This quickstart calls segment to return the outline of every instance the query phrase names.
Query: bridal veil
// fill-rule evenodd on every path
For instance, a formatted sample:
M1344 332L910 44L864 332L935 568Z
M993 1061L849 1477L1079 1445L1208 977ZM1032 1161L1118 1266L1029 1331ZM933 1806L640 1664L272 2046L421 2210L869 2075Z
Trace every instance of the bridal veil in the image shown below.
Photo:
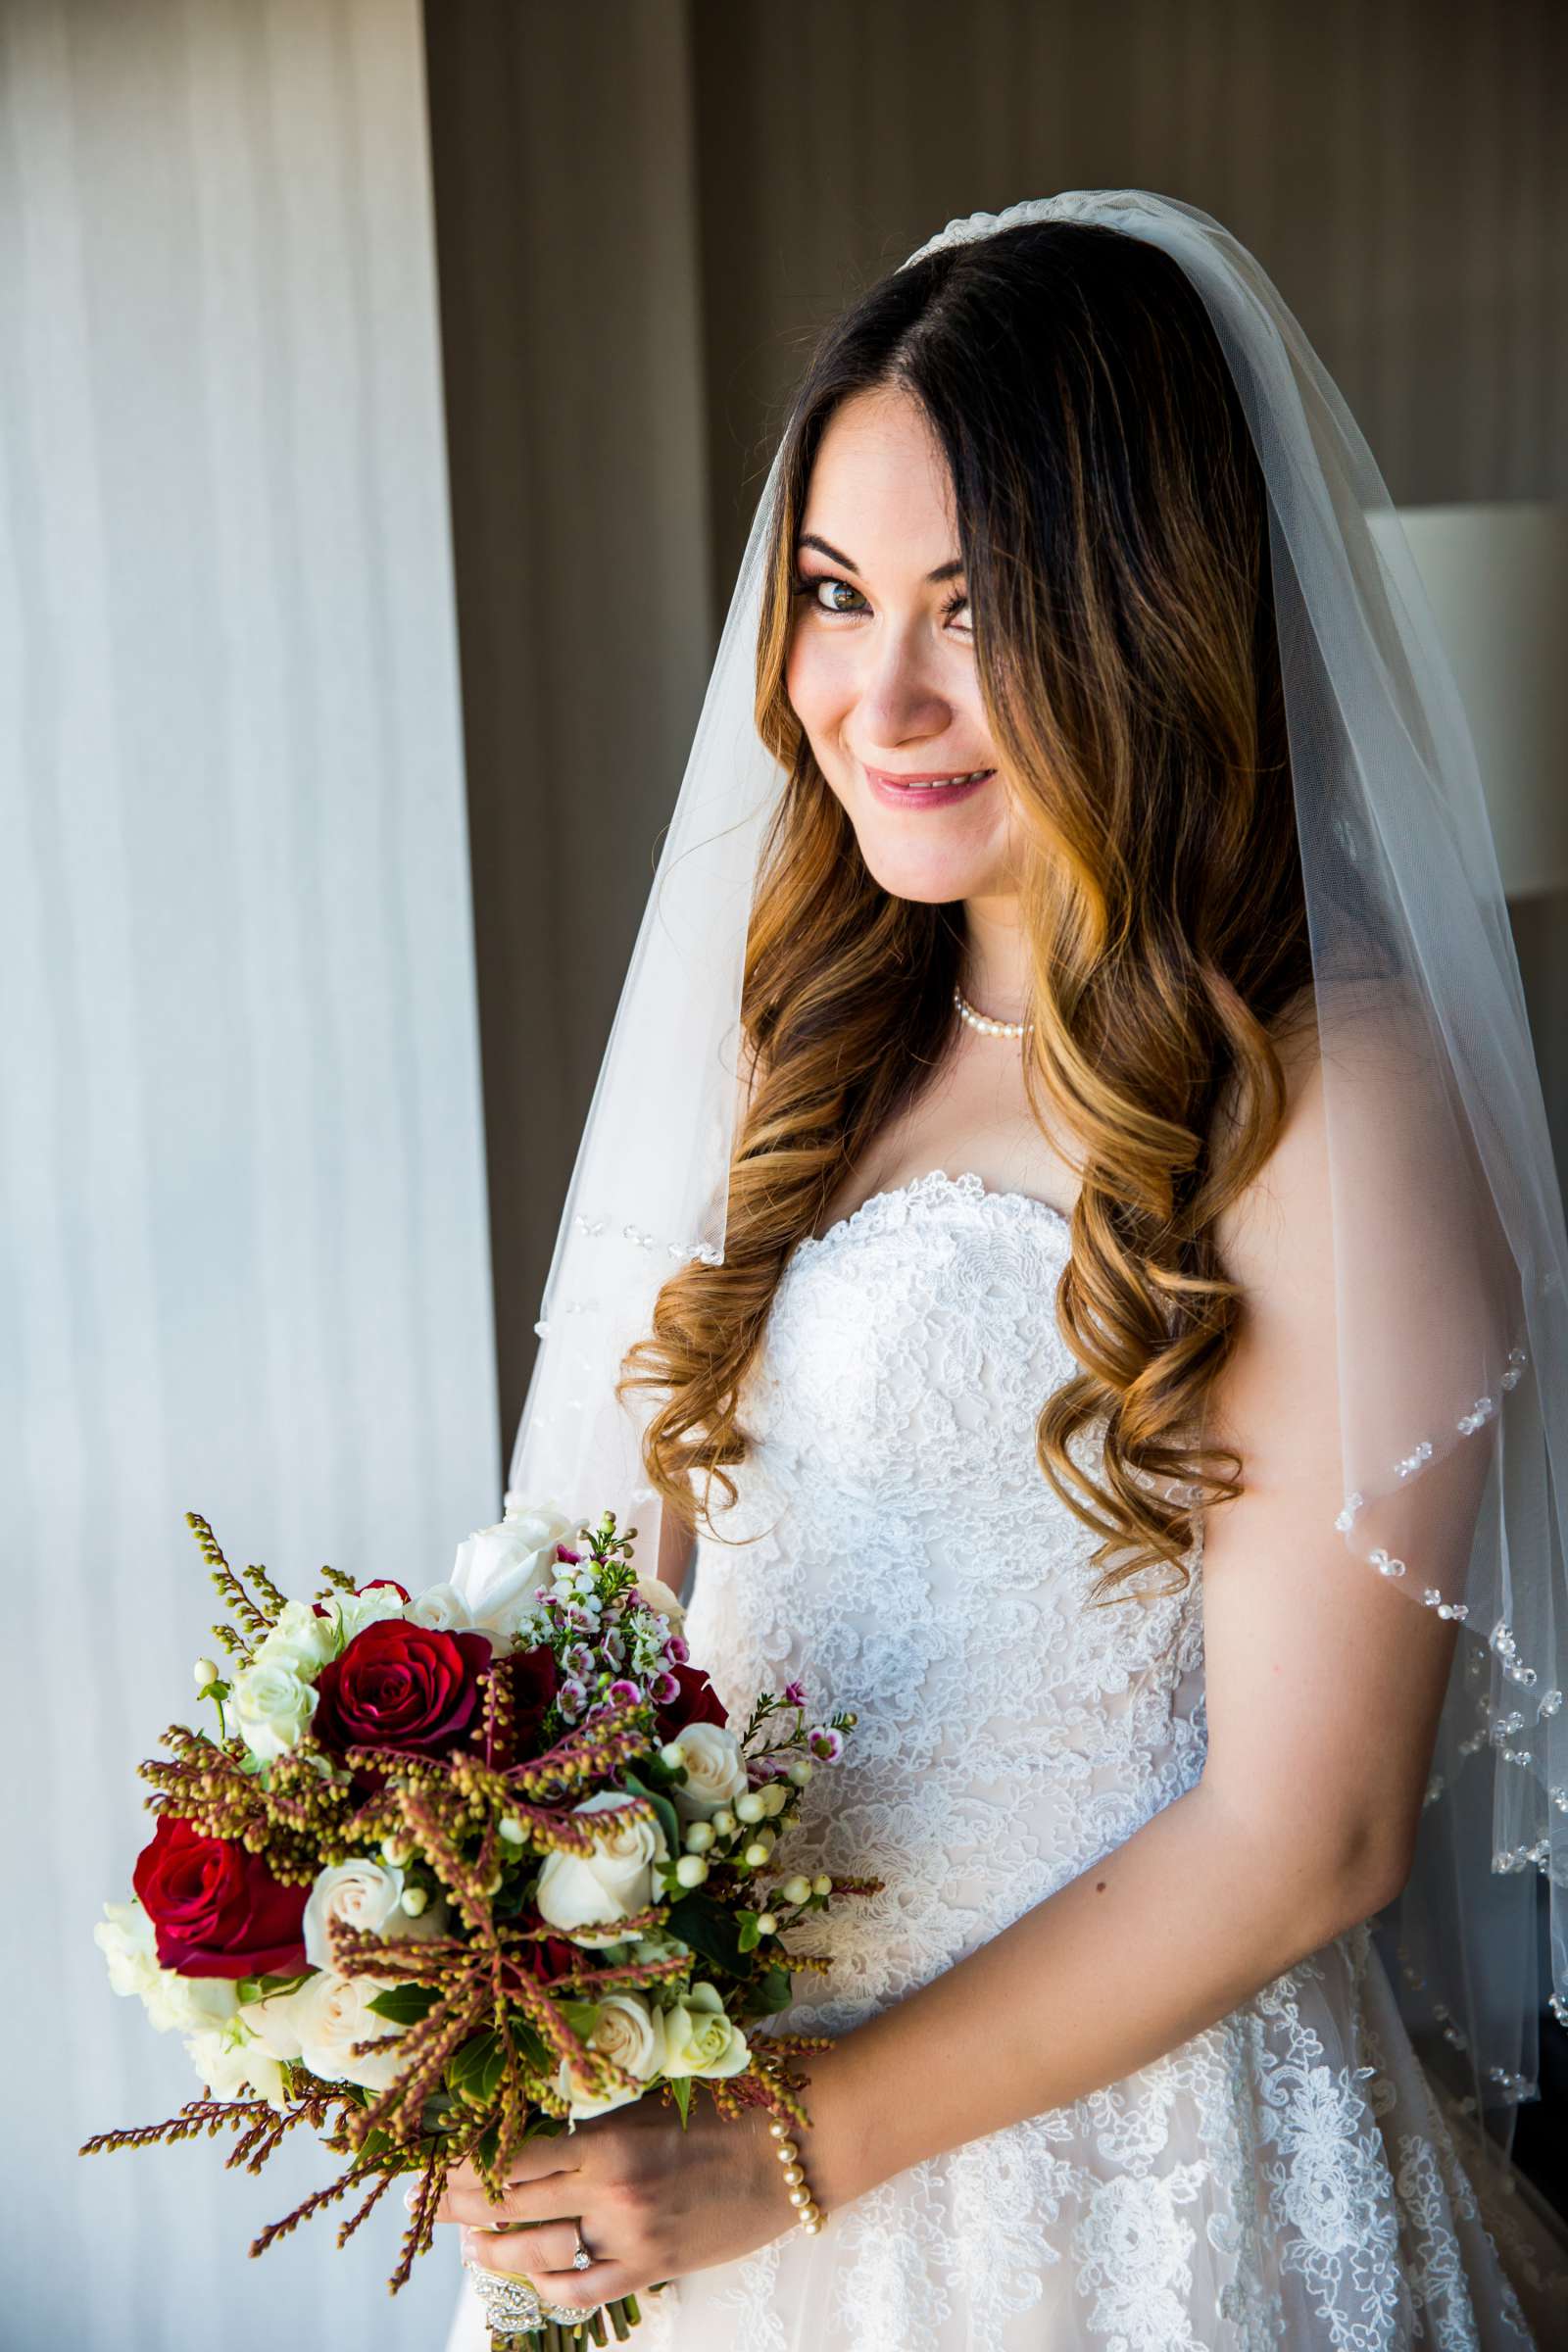
M1336 1395L1343 1480L1332 1524L1364 1570L1456 1626L1457 1642L1409 1883L1377 1923L1409 2031L1466 2107L1506 2149L1519 2100L1534 2095L1541 1998L1568 2025L1568 1749L1564 1500L1568 1431L1568 1247L1541 1088L1475 751L1449 667L1378 467L1337 389L1258 262L1206 213L1159 194L1128 189L1067 192L953 221L901 267L917 270L954 245L1035 223L1094 224L1163 248L1200 294L1244 407L1266 488L1274 596L1328 1125ZM737 1107L741 988L754 879L767 827L787 779L755 731L758 623L780 470L776 458L763 487L580 1145L536 1327L540 1348L510 1464L509 1495L591 1515L612 1506L651 1559L660 1513L639 1455L645 1411L614 1396L615 1377L666 1276L691 1259L721 1262ZM1542 1986L1536 1887L1548 1884L1550 1986Z

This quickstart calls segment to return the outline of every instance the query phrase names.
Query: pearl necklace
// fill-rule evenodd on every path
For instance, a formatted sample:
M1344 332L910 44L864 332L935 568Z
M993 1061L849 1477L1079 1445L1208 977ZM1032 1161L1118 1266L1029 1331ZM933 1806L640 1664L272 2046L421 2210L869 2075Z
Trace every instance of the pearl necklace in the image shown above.
M954 993L954 1003L961 1019L978 1032L987 1035L1019 1038L1032 1031L1033 1023L1006 1022L990 1019L980 1014L963 996L961 988L956 985Z

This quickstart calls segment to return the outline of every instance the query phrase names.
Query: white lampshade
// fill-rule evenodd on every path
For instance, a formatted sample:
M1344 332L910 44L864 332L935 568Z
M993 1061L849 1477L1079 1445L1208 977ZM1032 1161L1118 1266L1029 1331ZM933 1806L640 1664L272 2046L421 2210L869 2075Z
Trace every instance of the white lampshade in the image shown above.
M1568 507L1518 503L1398 509L1398 518L1435 614L1474 736L1505 894L1514 900L1568 887Z

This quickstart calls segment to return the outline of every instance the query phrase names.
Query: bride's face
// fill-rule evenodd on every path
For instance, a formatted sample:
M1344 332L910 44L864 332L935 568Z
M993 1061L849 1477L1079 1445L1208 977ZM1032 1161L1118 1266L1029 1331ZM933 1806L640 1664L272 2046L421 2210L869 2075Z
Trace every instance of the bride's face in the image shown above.
M948 466L922 411L908 393L882 389L844 402L826 427L814 461L796 557L798 582L786 668L786 689L823 775L852 820L866 866L889 894L929 903L1014 895L1021 844L982 706ZM971 777L979 782L925 788L912 779Z

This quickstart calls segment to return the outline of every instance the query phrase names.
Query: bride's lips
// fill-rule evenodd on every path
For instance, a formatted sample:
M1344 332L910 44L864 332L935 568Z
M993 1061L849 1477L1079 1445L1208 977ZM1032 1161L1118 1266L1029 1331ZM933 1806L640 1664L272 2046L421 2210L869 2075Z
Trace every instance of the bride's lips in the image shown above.
M996 774L995 769L988 769L963 783L946 784L930 780L934 776L954 771L908 771L904 773L877 770L861 762L873 797L882 803L907 809L949 808L982 790Z

